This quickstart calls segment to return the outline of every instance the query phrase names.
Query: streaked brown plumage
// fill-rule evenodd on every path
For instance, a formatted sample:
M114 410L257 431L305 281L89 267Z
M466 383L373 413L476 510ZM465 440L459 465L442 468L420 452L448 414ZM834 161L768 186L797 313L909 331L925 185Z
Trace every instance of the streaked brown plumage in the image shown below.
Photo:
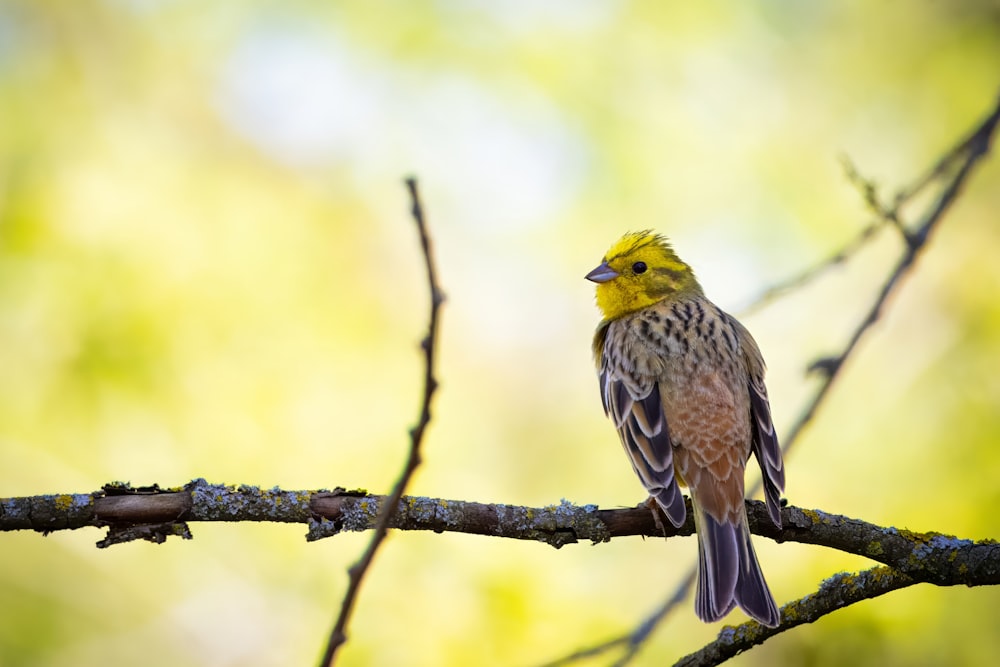
M696 596L696 614L707 623L720 619L737 605L764 625L775 626L780 622L777 607L764 579L751 543L744 505L744 470L751 452L756 455L763 472L766 502L772 522L781 527L779 499L785 483L780 448L772 423L764 380L764 362L755 341L741 324L706 299L692 271L677 256L664 238L647 231L626 235L610 249L601 265L586 276L597 284L597 300L604 316L594 338L594 352L600 375L601 394L606 413L612 418L635 472L675 527L683 524L687 511L677 482L690 488L699 543L699 573Z

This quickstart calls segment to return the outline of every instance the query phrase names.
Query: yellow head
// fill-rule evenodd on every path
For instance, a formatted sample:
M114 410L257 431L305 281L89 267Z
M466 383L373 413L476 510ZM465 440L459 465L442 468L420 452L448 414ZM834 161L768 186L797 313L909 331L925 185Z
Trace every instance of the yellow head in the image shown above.
M604 257L602 264L586 275L587 279L597 283L596 293L597 303L606 320L613 320L665 300L694 295L702 295L702 290L689 266L678 258L665 237L648 230L626 234L611 247Z

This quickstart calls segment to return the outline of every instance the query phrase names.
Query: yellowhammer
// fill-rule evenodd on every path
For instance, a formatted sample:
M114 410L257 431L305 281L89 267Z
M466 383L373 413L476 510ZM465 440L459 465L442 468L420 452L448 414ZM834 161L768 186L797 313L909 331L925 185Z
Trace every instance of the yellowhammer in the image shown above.
M779 500L785 483L782 455L773 425L764 380L765 365L758 347L746 328L707 299L690 266L680 260L664 237L645 230L625 235L609 249L601 264L585 277L596 283L597 304L605 317L596 330L593 346L605 411L612 419L636 474L676 528L685 523L686 507L677 482L690 488L698 539L699 565L695 610L700 619L713 623L737 606L766 626L778 626L780 614L763 576L752 545L744 504L744 469L752 451L762 468L767 509L774 524L781 527Z

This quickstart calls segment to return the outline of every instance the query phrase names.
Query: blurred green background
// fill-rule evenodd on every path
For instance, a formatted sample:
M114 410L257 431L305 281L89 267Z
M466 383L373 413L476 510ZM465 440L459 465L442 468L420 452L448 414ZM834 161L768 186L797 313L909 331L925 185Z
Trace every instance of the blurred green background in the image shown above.
M644 497L600 408L589 345L598 316L586 274L621 232L652 227L669 234L717 303L736 313L765 287L829 255L871 219L838 161L845 154L888 195L915 178L991 108L1000 80L1000 9L995 1L666 3L613 1L253 2L4 0L0 5L0 496L91 491L112 480L177 486L195 477L292 489L343 486L386 492L400 469L419 398L427 293L402 176L419 176L445 291L439 393L413 493L484 502L634 504ZM994 155L973 180L787 464L789 502L885 524L976 538L1000 537L1000 262L1000 161ZM194 525L196 540L94 549L99 532L0 534L0 665L302 665L317 661L364 534L305 544L303 526ZM627 630L660 603L694 560L695 540L626 540L562 548L451 534L393 534L366 581L342 659L348 665L533 665ZM861 604L775 638L732 664L982 665L1000 652L1000 590L920 586ZM842 345L901 249L898 239L886 233L845 268L745 320L770 363L769 385L778 430L786 430L815 386L804 367ZM758 551L779 604L803 596L834 572L868 567L868 562L833 551L758 539ZM716 636L685 604L644 650L636 664L665 664Z

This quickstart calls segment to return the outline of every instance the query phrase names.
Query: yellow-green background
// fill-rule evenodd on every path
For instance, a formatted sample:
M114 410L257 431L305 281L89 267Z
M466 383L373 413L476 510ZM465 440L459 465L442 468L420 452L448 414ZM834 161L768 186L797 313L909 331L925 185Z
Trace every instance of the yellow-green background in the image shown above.
M0 496L90 491L111 480L177 485L194 478L292 488L347 486L385 492L400 469L418 402L427 295L402 176L419 176L447 301L440 341L439 392L414 493L484 502L635 504L643 495L599 406L588 344L597 315L586 273L622 231L651 227L668 233L719 305L736 312L764 287L827 256L871 219L838 162L845 153L889 194L921 173L990 107L1000 82L1000 11L994 1L784 2L254 2L6 0L0 3ZM787 464L789 501L887 525L1000 538L1000 262L1000 159L994 156L976 175ZM4 665L298 665L316 662L365 534L305 544L303 526L194 525L195 540L94 549L99 532L0 534L0 662ZM623 631L659 604L693 560L695 541L625 539L561 549L455 534L393 534L364 585L342 660L349 665L532 665ZM733 664L888 665L984 664L1000 653L1000 590L920 586L852 607L772 640ZM802 369L842 345L901 246L888 233L842 271L746 320L768 358L774 419L785 431L814 387ZM758 540L759 555L779 603L802 597L833 572L868 567L867 561L822 548ZM639 664L665 664L716 636L685 604L641 654Z

